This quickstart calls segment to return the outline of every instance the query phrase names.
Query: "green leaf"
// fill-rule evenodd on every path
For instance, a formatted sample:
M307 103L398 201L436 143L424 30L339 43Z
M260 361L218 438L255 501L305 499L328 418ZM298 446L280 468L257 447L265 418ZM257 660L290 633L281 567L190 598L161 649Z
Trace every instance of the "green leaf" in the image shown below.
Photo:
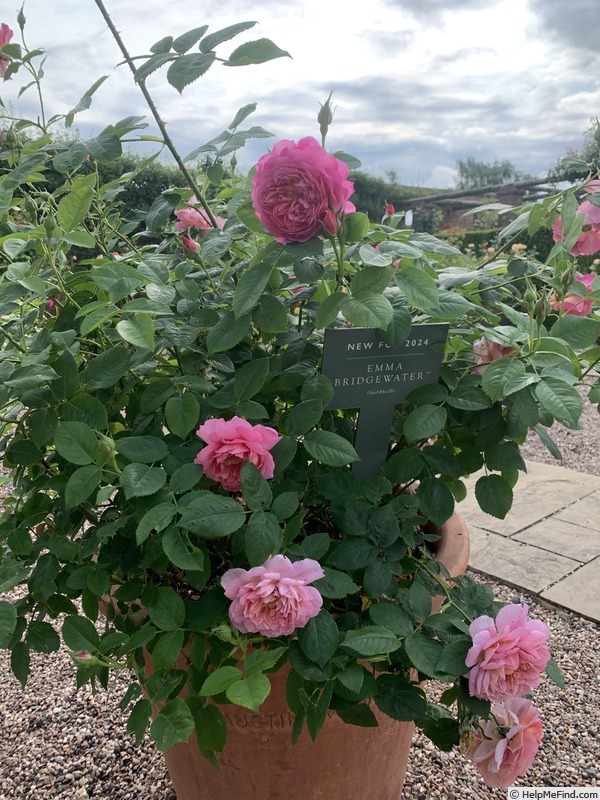
M287 651L287 647L277 647L269 650L256 649L249 653L244 662L243 667L243 672L244 676L250 676L273 668Z
M30 671L30 658L28 645L24 642L19 642L12 648L11 659L11 669L24 690Z
M551 330L551 336L562 339L572 348L581 349L595 345L600 334L600 321L586 317L581 317L574 314L566 314L554 324Z
M155 588L147 605L148 614L152 623L161 630L170 631L182 627L185 619L185 606L183 600L171 587L165 586Z
M119 477L119 481L125 492L125 498L130 499L136 497L142 497L152 495L164 486L167 477L166 473L162 468L150 467L144 464L137 463L133 463L126 466Z
M153 436L129 436L129 437L118 439L115 444L118 452L130 461L134 461L142 463L151 463L160 461L168 455L168 447L165 441Z
M225 66L243 66L253 64L260 64L281 57L291 57L289 53L280 49L271 40L264 38L244 43L230 54L229 59L223 62Z
M192 29L186 32L173 40L172 45L174 51L181 54L186 52L200 40L208 28L208 24Z
M194 464L184 464L171 475L169 483L171 490L176 494L182 494L195 486L200 481L202 474L202 469L200 465Z
M480 507L484 512L503 520L512 506L513 498L513 494L511 486L506 479L499 475L491 474L493 475L483 476L478 479L475 486L475 495Z
M552 414L558 420L568 427L574 429L579 428L579 419L583 410L583 399L574 387L556 378L546 377L535 385L535 394L541 406Z
M67 647L75 653L84 652L92 654L99 649L100 641L98 632L92 622L87 618L80 616L67 616L64 620L62 628L62 637Z
M161 503L154 506L147 511L140 520L136 529L136 542L139 546L147 539L151 531L159 532L165 529L171 522L176 512L175 506L169 502Z
M239 320L256 306L268 283L273 270L273 264L267 261L261 263L254 267L243 272L234 291L233 304L233 309L236 320Z
M52 626L47 622L36 620L30 621L26 641L31 650L42 653L49 653L56 652L60 647L60 638Z
M171 562L177 567L184 570L193 571L202 571L204 568L204 556L201 550L191 544L187 535L183 533L176 527L172 525L165 533L162 540L163 550Z
M280 552L283 545L283 532L276 518L270 513L262 511L256 511L250 516L245 533L245 552L251 566L257 566L264 563L270 556Z
M270 505L272 500L272 491L267 481L262 475L256 466L249 462L245 462L242 467L241 471L242 489L242 494L244 501L250 510L254 511L258 511L262 510Z
M370 228L370 221L367 214L355 212L344 217L343 226L344 235L345 239L348 243L361 241L367 234Z
M410 661L415 667L419 671L432 678L438 678L442 677L437 668L437 663L444 645L440 641L434 640L423 634L416 633L405 640L405 645L406 653Z
M238 402L248 400L261 390L269 372L269 358L260 358L249 362L236 370L234 381L234 393Z
M129 351L123 347L117 346L109 349L103 352L91 360L88 365L83 371L81 376L83 381L87 386L89 390L93 390L112 387L115 384L123 377L130 367L131 361L131 356Z
M465 674L465 661L467 653L472 645L472 640L464 638L452 641L445 644L439 656L436 667L437 671L442 671L458 678Z
M4 378L3 383L7 386L22 392L39 387L48 382L58 378L57 374L52 367L45 365L33 365L16 368L8 377Z
M390 285L390 281L394 271L390 267L373 266L369 266L364 268L354 275L351 281L351 292L355 295L363 291L369 292L375 294L380 294Z
M322 596L333 599L341 599L351 594L359 593L359 588L347 573L324 567L325 577L316 581L312 584L320 593Z
M259 673L255 675L250 676L232 684L227 688L226 693L227 699L231 702L254 711L258 711L259 707L269 694L271 686L267 676Z
M239 109L236 114L232 122L228 127L229 130L233 130L239 126L247 117L256 111L257 103L253 102L246 105Z
M419 500L421 510L424 516L432 520L435 524L439 526L449 519L453 513L455 504L453 495L449 488L440 478L434 477L426 477L421 480L416 492Z
M552 681L561 688L564 689L565 687L565 682L564 677L562 673L555 660L556 659L551 658L547 663L545 668L545 672Z
M426 706L426 701L422 690L399 675L385 674L377 678L378 693L374 699L379 709L392 718L401 721L410 721L420 718L425 714Z
M369 614L374 623L379 626L389 629L393 633L402 637L410 636L414 629L413 623L410 617L404 609L389 602L372 603L369 607Z
M393 260L393 256L387 253L383 253L375 249L373 246L365 244L359 248L359 255L361 260L364 265L370 265L381 268L389 266ZM390 279L394 272L390 269L387 272L387 280L381 291L388 285Z
M122 147L119 139L114 133L103 133L98 136L85 142L88 153L96 160L100 162L109 162L120 157L122 153Z
M562 455L560 450L546 429L541 425L535 425L534 429L542 442L556 460L562 460Z
M86 500L99 485L102 479L102 470L95 465L91 464L79 468L70 476L65 489L65 504L67 509L75 507Z
M505 388L508 383L524 375L525 369L521 362L510 359L503 358L492 362L486 366L482 376L482 385L483 389L493 403L494 403L506 394Z
M247 315L237 319L232 310L225 314L214 327L209 330L206 340L208 355L213 355L218 352L222 352L228 350L238 344L250 331L250 316Z
M438 292L436 284L433 278L419 268L405 264L400 266L394 277L396 283L406 297L407 301L418 309L423 310L435 309L438 305Z
M97 398L82 392L74 396L67 402L62 405L62 414L64 422L81 422L93 429L101 431L108 429L108 421L106 408L103 405Z
M190 531L194 534L205 538L214 539L221 538L234 532L242 526L245 520L245 514L241 505L232 498L206 492L203 496L192 501L185 509L179 522L180 526Z
M63 196L58 205L57 214L57 221L63 231L68 232L77 227L84 219L89 211L93 197L93 190L82 179L76 179L69 193Z
M242 679L242 674L238 668L233 666L224 666L213 671L208 676L202 685L199 691L200 696L208 697L220 694L225 691L231 686Z
M137 347L152 350L154 349L154 325L152 320L152 316L146 313L138 313L133 315L131 319L123 320L117 323L116 327L119 334L123 339Z
M165 417L167 426L172 433L184 439L191 430L195 427L198 422L200 414L200 408L197 398L192 394L187 392L168 399L165 405Z
M385 655L397 649L400 643L396 635L384 627L367 625L357 630L353 630L345 632L340 646L345 650L360 656L371 657L381 655Z
M145 699L138 700L129 716L126 727L126 732L135 736L136 744L141 744L151 715L152 709L150 701Z
M425 461L421 450L415 447L407 447L392 455L384 465L384 475L394 484L403 484L418 477L421 473L425 465Z
M185 87L193 82L207 72L214 62L216 57L216 53L197 53L193 54L182 55L173 62L167 71L167 79L169 83L181 93Z
M447 416L446 410L442 407L427 404L418 407L409 413L403 424L403 432L408 442L420 441L425 440L440 433L446 424Z
M79 388L79 378L77 362L71 353L66 349L53 364L53 368L59 377L51 382L51 391L54 397L60 399L67 399L76 393Z
M305 656L323 668L331 659L337 649L340 637L338 627L329 612L323 610L315 617L311 618L305 626L298 631L298 641L301 649Z
M272 295L268 294L264 294L259 300L258 304L254 309L252 315L252 319L255 325L262 331L266 333L281 333L287 331L287 326L288 318L286 309L279 299Z
M340 291L336 291L324 299L316 312L315 321L317 328L324 328L333 322L337 317L342 308L348 299L348 295Z
M286 415L284 424L286 433L292 437L300 436L306 433L312 428L318 424L323 414L323 402L319 399L303 400L293 407L290 412Z
M156 670L164 670L169 669L174 665L182 650L184 638L184 632L181 628L161 634L158 638L152 650L152 661L153 665Z
M236 211L237 216L245 227L252 232L264 234L266 232L256 213L255 209L250 204L246 204L239 207Z
M376 328L386 330L392 321L393 315L393 309L389 301L386 297L363 290L347 300L343 307L342 312L345 319L358 327Z
M337 714L343 722L363 727L378 727L378 722L376 717L370 706L365 703L361 703L354 706L346 708L339 708L335 710Z
M31 441L27 439L13 439L10 445L6 448L5 457L7 464L12 465L16 465L27 466L38 463L43 457L39 448Z
M233 38L239 34L251 28L257 24L255 21L247 21L231 25L210 34L203 39L200 44L200 48L201 52L205 53L210 51L220 44Z
M150 52L155 53L167 53L170 51L173 44L173 36L165 36L150 47Z
M151 734L158 750L163 753L178 742L186 743L194 730L194 721L190 710L184 701L180 698L176 698L167 702L161 709L159 714L154 720L151 726Z
M360 459L354 448L347 440L340 436L329 431L317 430L309 433L303 441L303 445L309 455L326 465L336 467L344 466Z
M0 600L0 649L7 648L10 640L15 629L17 620L17 614L15 606L11 603L4 600Z
M88 465L98 457L98 443L95 434L86 424L79 422L59 422L56 429L54 441L56 449L61 456L71 463L79 465Z

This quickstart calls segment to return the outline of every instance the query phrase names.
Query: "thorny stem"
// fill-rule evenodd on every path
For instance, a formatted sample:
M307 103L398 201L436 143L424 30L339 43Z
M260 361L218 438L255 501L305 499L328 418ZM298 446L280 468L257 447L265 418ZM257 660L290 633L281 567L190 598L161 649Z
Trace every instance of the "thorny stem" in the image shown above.
M165 144L171 153L179 168L211 222L212 227L218 228L217 222L211 209L204 197L197 183L184 163L173 142L143 79L136 80L163 137ZM102 0L94 0L108 27L123 55L135 78L136 68L133 60L113 22Z

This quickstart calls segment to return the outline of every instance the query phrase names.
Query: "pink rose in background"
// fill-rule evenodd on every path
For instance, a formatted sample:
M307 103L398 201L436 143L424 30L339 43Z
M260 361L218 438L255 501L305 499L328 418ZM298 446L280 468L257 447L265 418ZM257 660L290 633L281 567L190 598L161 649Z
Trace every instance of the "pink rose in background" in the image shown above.
M543 734L541 722L537 711L530 701L520 698L513 698L505 702L492 705L491 714L496 718L481 722L482 728L475 736L475 740L465 753L472 760L489 787L505 787L513 785L516 778L525 774L536 756Z
M386 215L389 216L393 216L395 212L395 208L393 204L386 204Z
M600 208L589 201L583 201L579 207L576 213L584 216L584 227L576 242L569 251L572 255L593 255L600 250ZM552 229L554 241L564 240L562 220L560 217L553 225ZM590 188L592 192L597 191L596 185Z
M188 201L189 208L175 210L174 213L178 220L175 226L176 232L181 232L186 231L192 228L202 231L200 238L212 227L209 217L203 209L199 210L194 207L198 202L195 197L191 197ZM215 218L219 228L221 230L226 222L223 218L217 216Z
M280 140L271 152L259 159L253 180L252 199L257 216L265 228L279 243L304 242L321 232L324 223L330 233L333 228L331 216L355 211L355 206L348 200L354 191L353 183L348 181L349 169L347 165L330 154L312 137L305 137L297 143L289 140Z
M470 669L468 675L470 696L495 701L527 694L538 685L541 674L550 658L550 653L546 643L550 633L549 628L541 621L528 619L529 606L515 604L506 606L499 611L495 620L487 616L480 616L471 623L468 629L474 643L467 653L466 664Z
M236 416L228 421L221 418L207 420L197 431L197 435L208 444L197 455L194 462L201 465L206 476L218 482L228 491L241 491L241 470L245 460L254 464L265 478L272 478L274 471L274 460L269 451L281 438L275 429L261 425L253 426L245 420Z
M581 316L587 316L593 311L593 300L586 298L574 293L567 293L562 303L553 295L550 298L550 304L553 310L560 312L562 308L563 313ZM576 281L583 284L589 294L591 290L591 284L598 275L592 274L583 275L577 274Z
M498 343L491 341L483 336L474 342L473 341L472 350L475 356L475 362L478 366L472 370L473 373L482 374L490 362L503 358L512 358L516 353L515 347L509 346L504 346Z
M10 43L13 35L13 31L10 28L5 22L0 25L0 47ZM0 60L0 78L3 78L7 69L9 68L10 62L6 60Z
M306 585L324 576L324 572L318 562L307 558L293 563L284 555L275 555L267 560L264 565L245 570L238 568L228 570L220 580L227 597L232 601L229 611L230 618L234 626L244 633L258 633L271 638L293 634L296 629L304 627L311 618L317 616L322 606L322 597L316 588Z

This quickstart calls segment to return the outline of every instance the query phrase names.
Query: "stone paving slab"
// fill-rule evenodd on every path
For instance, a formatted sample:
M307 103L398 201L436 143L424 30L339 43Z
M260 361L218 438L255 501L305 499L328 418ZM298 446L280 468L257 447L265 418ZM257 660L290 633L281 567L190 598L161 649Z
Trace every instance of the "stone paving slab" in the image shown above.
M578 568L574 573L564 578L541 593L540 597L551 602L569 609L600 622L600 557Z
M595 531L600 541L600 491L596 491L557 513L556 518L561 520L565 520L578 526L582 526Z
M475 570L533 593L538 594L569 574L576 568L581 566L581 562L522 542L518 542L499 534L483 530L475 526L469 525L471 541L471 551L470 566Z
M538 523L511 537L512 541L519 541L585 563L600 555L600 530L594 530L563 519L560 514ZM600 528L600 512L597 523ZM575 509L578 503L570 507ZM598 578L600 583L600 572Z
M516 487L513 506L504 520L500 520L484 513L480 510L474 495L474 486L480 474L473 475L465 481L469 490L467 498L459 506L458 510L471 525L505 536L511 536L560 511L567 521L572 521L568 512L563 510L595 492L589 511L586 506L581 515L586 519L591 519L591 508L596 502L600 507L600 477L588 475L560 467L533 462L527 462L528 473L522 473Z

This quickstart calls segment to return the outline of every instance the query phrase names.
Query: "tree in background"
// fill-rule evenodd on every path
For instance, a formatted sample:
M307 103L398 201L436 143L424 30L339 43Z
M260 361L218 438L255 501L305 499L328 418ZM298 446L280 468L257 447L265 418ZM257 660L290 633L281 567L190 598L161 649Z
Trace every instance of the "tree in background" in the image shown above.
M513 162L507 159L490 163L479 161L470 156L465 160L457 160L458 175L456 181L457 189L472 189L503 184L507 184L531 178L530 174L519 171Z
M600 122L596 118L584 133L583 146L580 151L573 148L568 148L566 155L560 159L552 174L557 180L576 181L584 179L591 173L597 172L600 167Z

